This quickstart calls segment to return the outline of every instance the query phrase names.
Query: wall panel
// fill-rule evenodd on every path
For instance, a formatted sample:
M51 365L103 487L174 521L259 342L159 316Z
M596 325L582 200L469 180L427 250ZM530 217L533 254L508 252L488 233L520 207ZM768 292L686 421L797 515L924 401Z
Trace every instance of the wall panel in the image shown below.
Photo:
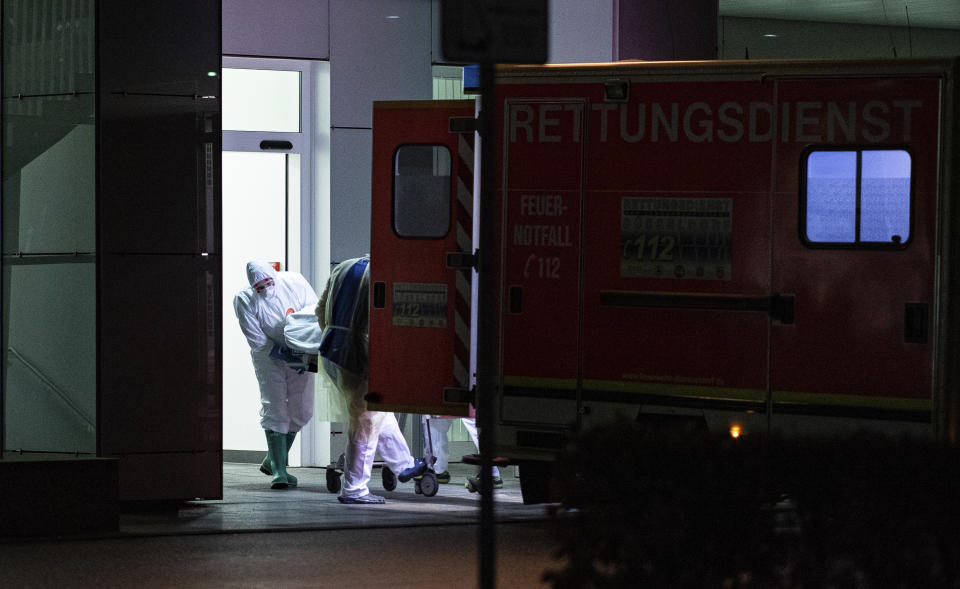
M328 0L222 0L223 22L223 54L230 55L315 59L329 59L329 41Z
M371 177L371 160L372 138L371 131L364 129L347 129L333 128L331 136L331 168L336 171L331 180L330 217L331 260L337 262L369 253L370 245Z
M421 0L331 0L331 119L333 127L350 127L369 128L371 124L372 101L379 100L430 99L432 86L431 69L431 3Z

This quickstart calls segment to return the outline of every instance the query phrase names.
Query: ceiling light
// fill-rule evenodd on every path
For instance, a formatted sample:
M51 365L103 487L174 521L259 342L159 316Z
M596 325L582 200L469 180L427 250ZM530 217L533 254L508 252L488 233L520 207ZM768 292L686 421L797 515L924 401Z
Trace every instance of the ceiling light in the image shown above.
M763 37L768 38L775 38L779 35L775 34L769 33L768 34L764 34Z
M391 15L386 17L388 19L398 19L401 17L397 15Z

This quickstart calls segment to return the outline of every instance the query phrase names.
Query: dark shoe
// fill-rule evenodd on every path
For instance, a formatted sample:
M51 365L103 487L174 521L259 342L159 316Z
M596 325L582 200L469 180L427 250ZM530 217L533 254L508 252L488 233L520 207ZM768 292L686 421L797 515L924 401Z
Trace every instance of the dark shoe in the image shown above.
M342 496L338 496L338 501L342 504L385 504L385 498L368 493L368 494L359 497L351 498Z
M468 477L466 481L464 486L469 492L474 493L478 492L480 488L480 481L479 477Z
M464 487L472 493L478 492L480 489L480 476L468 477ZM501 477L493 477L493 489L501 489L504 485Z
M415 477L423 474L427 470L428 466L423 460L415 458L413 466L402 471L397 477L399 481L404 483Z
M441 484L449 484L451 477L449 471L444 471L444 472L436 474L437 482Z

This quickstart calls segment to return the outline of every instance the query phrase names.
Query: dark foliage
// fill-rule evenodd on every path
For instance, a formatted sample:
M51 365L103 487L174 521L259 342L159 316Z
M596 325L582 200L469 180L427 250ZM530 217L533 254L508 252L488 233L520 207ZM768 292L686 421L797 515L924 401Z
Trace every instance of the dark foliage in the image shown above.
M833 439L786 440L775 438L720 438L692 429L651 429L626 421L582 433L568 448L558 477L563 507L557 521L561 542L559 558L566 566L545 574L554 587L681 587L702 588L765 587L813 588L960 587L960 454L957 450L922 441L863 434Z

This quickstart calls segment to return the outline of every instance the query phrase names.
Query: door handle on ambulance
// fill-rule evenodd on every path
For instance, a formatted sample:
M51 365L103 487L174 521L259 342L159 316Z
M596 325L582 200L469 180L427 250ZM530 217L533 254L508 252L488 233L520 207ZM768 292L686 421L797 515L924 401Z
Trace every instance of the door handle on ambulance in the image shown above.
M373 307L380 309L385 307L385 282L374 282L373 295Z
M446 264L447 268L456 269L474 269L478 267L478 250L473 253L461 252L446 252Z
M928 305L925 303L907 303L905 307L904 332L904 341L907 343L927 343L928 319Z
M790 295L785 295L775 294L770 297L770 305L769 314L772 319L784 325L790 325L794 323L794 296Z

